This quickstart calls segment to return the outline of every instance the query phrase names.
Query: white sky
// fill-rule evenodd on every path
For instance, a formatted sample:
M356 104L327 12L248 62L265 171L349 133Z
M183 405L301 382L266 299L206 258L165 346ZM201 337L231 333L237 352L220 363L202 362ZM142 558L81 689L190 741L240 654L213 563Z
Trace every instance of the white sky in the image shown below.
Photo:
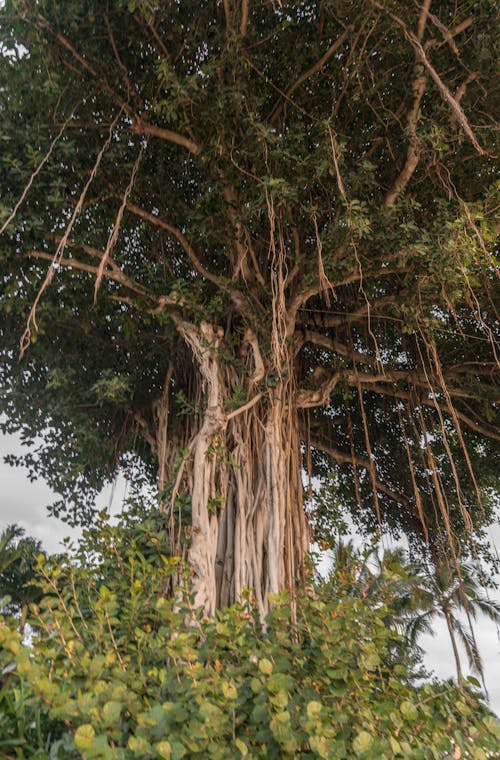
M31 483L27 477L26 470L21 467L14 468L4 463L3 458L6 454L18 453L24 450L15 436L0 436L0 529L14 522L25 528L27 534L41 540L46 550L50 552L62 551L61 540L67 536L78 537L79 531L70 528L61 521L47 515L46 506L55 500L55 495L42 481ZM499 631L493 622L483 617L476 622L475 633L483 661L490 700L490 706L500 717L500 640ZM422 638L421 643L427 651L426 664L440 678L455 677L455 667L445 623L437 620L435 627L436 636ZM111 500L112 511L118 511L124 496L126 484L119 480L112 495L111 488L106 489L99 497L99 508L109 508ZM496 545L500 547L500 525L496 524L492 530ZM466 659L464 654L463 659L464 672L466 672ZM496 591L495 598L500 602L500 592Z

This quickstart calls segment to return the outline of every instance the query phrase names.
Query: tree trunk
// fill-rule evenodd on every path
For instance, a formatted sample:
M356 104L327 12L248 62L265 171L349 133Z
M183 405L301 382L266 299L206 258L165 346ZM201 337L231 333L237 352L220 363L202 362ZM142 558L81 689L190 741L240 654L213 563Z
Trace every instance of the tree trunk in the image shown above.
M459 685L463 684L463 677L459 653L455 635L453 629L452 622L450 618L450 614L444 606L443 608L443 612L446 622L450 638L451 643L456 666L457 674L457 680Z
M171 501L163 506L173 511L176 497L183 490L189 494L191 502L190 544L187 557L191 570L196 607L203 607L209 617L218 608L240 601L244 590L251 590L263 619L269 608L269 595L286 589L293 593L297 582L304 582L304 561L309 548L309 530L304 508L301 475L301 448L297 409L293 406L289 375L281 379L265 393L255 391L255 382L246 380L248 389L254 396L237 408L231 408L232 389L242 381L233 368L220 360L222 333L203 321L199 327L186 323L178 324L178 330L192 350L202 385L197 427L187 441L188 453L174 475L171 456L168 466L161 464L160 471L168 473L174 484Z

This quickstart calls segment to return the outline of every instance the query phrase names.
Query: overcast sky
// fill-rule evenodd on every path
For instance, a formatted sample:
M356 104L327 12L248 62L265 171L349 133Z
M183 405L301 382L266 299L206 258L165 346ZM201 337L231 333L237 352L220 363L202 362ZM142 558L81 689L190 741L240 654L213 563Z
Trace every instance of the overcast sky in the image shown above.
M46 506L56 499L54 493L41 481L32 483L28 480L25 469L21 467L13 468L3 462L5 455L23 451L18 439L14 436L0 436L0 529L14 522L25 528L27 534L40 539L48 552L60 552L62 539L67 536L78 537L78 531L70 528L59 520L47 516ZM495 624L483 617L476 624L475 633L484 664L491 708L500 716L500 643L499 632ZM427 652L425 665L441 678L455 677L455 667L445 623L437 622L435 626L436 635L421 640ZM99 496L99 508L110 508L114 512L120 509L127 484L120 480L116 485L113 493L110 487ZM492 528L491 533L497 546L500 546L500 524ZM500 602L500 593L496 592L495 596ZM466 659L464 654L463 664L466 671Z

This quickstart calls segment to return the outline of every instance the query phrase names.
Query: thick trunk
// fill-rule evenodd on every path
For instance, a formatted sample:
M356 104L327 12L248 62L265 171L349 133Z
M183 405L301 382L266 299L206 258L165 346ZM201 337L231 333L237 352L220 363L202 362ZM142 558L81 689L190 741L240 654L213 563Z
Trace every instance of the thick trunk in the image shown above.
M190 544L187 557L191 570L196 607L203 607L207 615L212 615L216 609L241 600L244 589L249 589L254 594L262 618L268 610L270 594L286 590L293 592L297 582L304 580L304 563L309 544L309 529L304 509L301 476L301 452L297 410L293 407L288 377L264 394L255 392L248 402L235 409L228 409L228 402L239 379L219 359L222 334L203 322L200 327L184 324L179 329L193 352L202 382L203 400L197 430L191 433L187 446L188 454L176 475L164 464L159 466L161 472L169 471L174 487L170 505L173 515L176 495L182 490L187 491L191 500Z

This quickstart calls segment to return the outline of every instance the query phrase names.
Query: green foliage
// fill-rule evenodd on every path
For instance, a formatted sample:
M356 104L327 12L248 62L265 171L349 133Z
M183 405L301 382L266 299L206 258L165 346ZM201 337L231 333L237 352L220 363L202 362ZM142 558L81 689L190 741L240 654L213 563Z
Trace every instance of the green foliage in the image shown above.
M29 604L37 601L40 596L40 590L34 583L37 558L41 553L41 542L29 537L24 537L24 530L16 525L10 525L0 534L0 611L5 614L16 615L20 620L20 627L23 628Z
M387 595L339 595L337 587L360 573L350 559L340 564L333 577L312 595L300 592L293 608L285 596L277 597L263 629L249 595L243 603L217 613L209 622L191 608L188 587L173 600L165 595L172 575L181 573L180 561L158 551L159 520L141 527L137 513L111 526L102 516L86 537L93 555L81 549L62 557L40 560L37 577L45 596L29 618L34 630L31 647L22 644L17 630L5 619L0 626L1 664L10 670L0 692L0 745L5 756L51 758L232 758L236 757L401 758L448 758L458 743L464 758L487 758L497 747L500 728L470 684L462 689L450 684L420 683L412 657L416 653L402 640L398 655L393 642L400 637L389 622Z

